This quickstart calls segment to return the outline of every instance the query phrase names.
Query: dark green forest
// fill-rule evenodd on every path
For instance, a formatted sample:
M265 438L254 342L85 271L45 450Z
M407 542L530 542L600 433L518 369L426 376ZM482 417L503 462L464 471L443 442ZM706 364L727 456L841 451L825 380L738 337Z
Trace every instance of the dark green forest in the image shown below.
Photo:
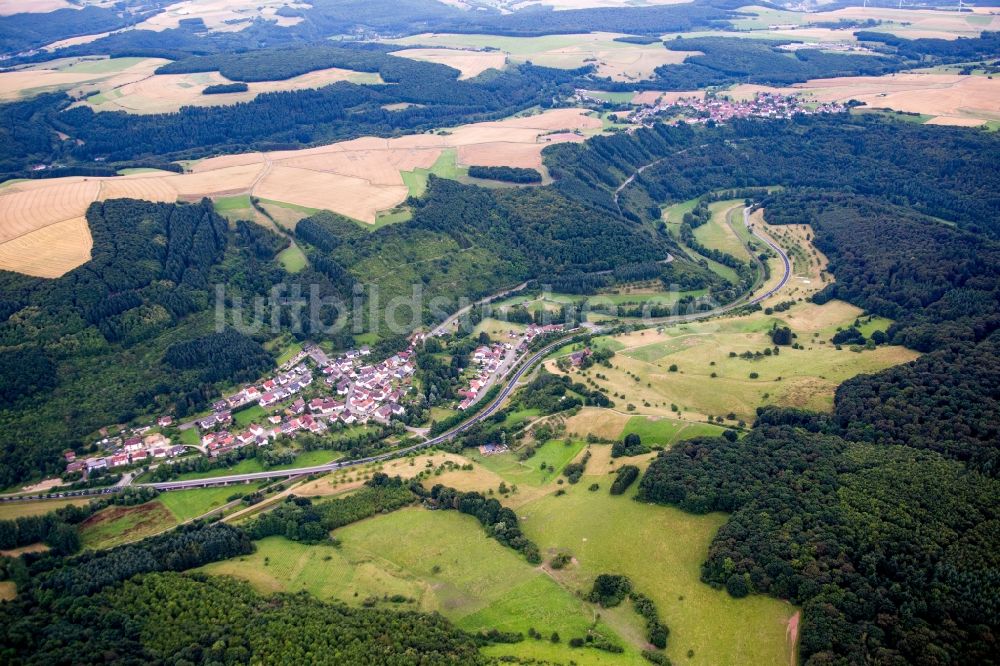
M479 639L456 629L440 615L359 608L320 602L307 594L261 597L246 584L225 578L180 573L207 563L247 554L255 547L244 531L229 526L196 524L134 544L66 559L51 555L12 561L6 573L19 584L18 599L0 605L0 660L7 664L190 663L327 663L334 664L379 663L480 664Z
M767 216L775 222L811 223L817 246L829 255L836 286L813 297L820 303L835 295L872 312L890 313L899 319L888 332L893 342L932 352L911 363L849 380L839 387L832 416L778 408L760 408L754 429L745 439L705 438L673 447L655 460L640 483L639 498L699 513L721 510L733 513L713 541L701 578L737 597L762 592L789 599L804 609L799 653L806 664L901 663L993 663L1000 613L994 593L1000 576L998 517L998 376L998 245L992 240L871 197L793 190L768 198ZM962 219L958 210L944 219Z
M997 451L998 221L1000 217L996 136L978 131L929 127L847 115L704 128L656 128L546 150L546 163L558 182L548 187L489 190L432 177L426 195L410 201L413 219L369 232L345 218L323 213L303 221L296 233L312 264L300 278L322 284L327 293L346 297L356 284L378 283L384 295L406 294L414 283L443 300L439 312L419 313L430 320L454 307L458 296L479 296L533 277L571 277L583 284L588 276L630 265L638 274L677 247L657 222L660 206L720 189L783 184L786 191L761 199L770 222L811 224L836 282L815 299L841 298L896 320L887 338L928 353L916 362L846 382L838 391L832 415L765 409L747 438L698 439L662 453L640 482L640 497L701 513L720 509L733 514L713 542L702 576L735 596L765 592L803 605L801 653L806 664L893 663L990 663L1000 616L990 592L997 585ZM214 395L215 383L253 374L268 361L257 339L208 328L209 285L224 281L242 295L262 293L285 276L270 258L286 242L246 223L230 228L205 203L186 206L119 201L95 204L87 214L95 240L93 261L54 281L3 273L0 366L26 395L7 392L2 417L5 481L12 482L59 463L58 452L103 424L174 403L181 414ZM53 626L35 634L59 637L69 631L45 604L46 594L118 594L141 583L119 584L133 574L186 568L155 543L105 561L88 554L70 569L40 559L31 577L38 592L17 602L25 621L12 621L3 644L25 645L28 621ZM446 504L477 516L490 530L501 509L484 498L446 494ZM578 389L542 377L521 398L543 408ZM278 529L325 519L317 509L295 505ZM42 372L55 368L55 379L15 377L20 358ZM519 532L496 535L531 558L534 551ZM612 192L638 167L652 164L623 191L617 204ZM466 442L489 439L490 423L470 431ZM199 563L211 554L200 547L186 550ZM120 638L121 634L102 630L87 636ZM54 637L45 650L72 645ZM134 649L149 650L139 629ZM314 527L295 535L312 540ZM210 551L229 557L229 545Z
M181 416L217 397L218 383L252 379L274 363L258 341L231 329L215 332L211 315L215 283L226 284L229 296L263 293L284 274L272 261L259 258L260 243L250 244L265 230L240 224L235 232L213 210L211 202L175 205L128 200L114 200L92 204L86 215L94 243L91 261L53 281L0 271L0 383L5 387L0 409L0 487L40 474L60 472L60 452L69 446L86 451L86 438L102 426L126 422L153 409L174 409Z

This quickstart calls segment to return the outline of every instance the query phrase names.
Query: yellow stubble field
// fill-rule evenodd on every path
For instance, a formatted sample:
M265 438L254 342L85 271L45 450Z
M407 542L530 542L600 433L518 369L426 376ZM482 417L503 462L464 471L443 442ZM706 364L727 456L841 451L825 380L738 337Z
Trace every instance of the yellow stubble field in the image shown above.
M801 94L810 100L818 102L845 102L852 99L864 102L866 106L934 116L934 124L979 125L991 120L1000 120L1000 80L982 76L910 72L876 77L846 77L831 79L817 79L783 88L752 85L737 86L728 92L735 97L746 97L762 91Z
M165 202L244 194L310 208L326 209L372 224L380 211L391 209L404 201L409 192L400 173L432 166L445 150L455 149L460 164L541 167L541 149L554 142L583 140L582 133L598 131L602 123L581 109L557 109L538 114L458 127L445 132L405 136L391 139L369 137L306 149L221 156L192 163L185 174L155 171L108 178L71 177L13 182L0 187L0 268L46 277L56 277L88 260L92 241L82 216L93 201L126 197Z

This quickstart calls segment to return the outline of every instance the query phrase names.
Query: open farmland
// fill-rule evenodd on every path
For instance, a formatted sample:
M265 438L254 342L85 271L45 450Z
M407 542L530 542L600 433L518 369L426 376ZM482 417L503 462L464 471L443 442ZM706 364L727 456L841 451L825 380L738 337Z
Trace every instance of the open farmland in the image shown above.
M65 0L0 0L0 16L7 16L19 13L45 13L67 8L71 8L74 6Z
M77 99L91 93L114 89L147 79L156 69L170 61L158 58L107 58L90 56L85 58L65 58L17 68L0 73L0 101L11 101L35 96L43 93L64 90Z
M722 590L715 590L700 581L700 567L713 536L726 519L721 513L695 517L673 508L648 505L633 501L634 491L615 498L607 493L614 476L592 476L604 470L598 464L563 496L548 495L518 508L527 535L539 545L546 560L559 552L573 555L572 565L551 573L558 582L569 589L587 590L596 574L611 572L628 575L637 590L653 598L670 633L666 654L676 663L713 665L720 664L786 664L793 661L794 641L787 629L797 610L790 604L758 595L736 600ZM595 481L601 488L596 493L586 490ZM489 654L503 654L500 649L488 648Z
M754 6L748 6L738 9L747 17L731 20L732 25L739 31L752 31L746 36L766 36L776 38L786 37L814 41L854 41L853 33L857 28L831 30L824 28L808 27L810 23L846 20L876 20L882 23L872 27L874 31L893 34L909 39L929 38L954 39L961 37L977 37L983 30L1000 30L1000 17L987 7L973 8L973 12L959 13L951 9L942 10L924 9L906 9L879 7L844 7L830 11L816 12L797 12Z
M729 94L738 98L750 97L759 92L780 92L784 94L802 94L808 101L823 102L842 102L857 100L872 108L884 108L905 112L933 116L936 124L982 124L992 120L1000 120L1000 79L983 76L963 76L955 74L937 74L915 71L906 73L876 77L847 77L831 79L818 79L784 88L774 88L756 85L742 85L734 87Z
M400 45L445 48L494 48L505 54L511 62L520 63L529 61L537 65L556 68L573 69L592 64L597 66L597 75L619 81L638 80L652 77L654 68L663 65L680 63L693 52L669 51L661 44L640 45L613 41L620 33L595 32L586 34L556 35L537 37L514 37L474 34L421 34L391 41ZM407 55L403 50L399 55Z
M609 459L610 446L591 446L587 473L578 485L559 484L559 473L537 477L537 457L559 467L582 454L582 445L551 442L523 464L509 454L490 457L491 472L475 462L474 471L456 470L432 475L424 482L427 487L436 483L488 493L503 481L520 489L502 502L516 506L528 535L542 547L545 561L561 551L574 557L566 568L533 567L515 552L486 537L478 523L467 515L412 507L361 521L334 531L340 546L306 546L276 536L259 541L256 553L201 567L205 573L243 578L264 593L305 591L319 598L400 609L438 611L466 630L540 631L546 639L555 630L563 638L559 644L529 639L512 645L501 644L485 648L489 656L512 655L564 663L571 657L576 664L636 664L645 641L641 622L628 603L616 609L599 609L578 598L599 572L614 571L630 575L640 591L654 597L671 631L669 655L695 650L694 663L788 663L792 647L787 638L787 622L796 610L787 604L759 596L738 600L699 582L698 569L715 532L725 519L722 515L694 516L672 509L635 503L628 497L609 497L610 471L623 461ZM599 611L596 630L626 647L622 655L568 647L567 641L593 627ZM394 460L388 474L426 469L426 455L413 460ZM621 524L642 534L643 548L621 549ZM462 465L471 459L453 454L433 454L432 461L446 458ZM650 455L623 459L645 468ZM295 494L309 497L313 490L300 487ZM650 425L637 424L647 437ZM588 491L591 483L598 483L599 491Z
M863 311L838 300L820 306L804 302L795 304L789 311L767 315L761 311L745 317L731 317L615 336L614 341L625 346L611 361L613 368L595 367L582 376L574 370L573 380L593 379L598 386L606 388L619 409L632 404L636 414L663 417L678 417L696 423L710 417L732 414L738 419L752 422L757 405L774 404L825 411L831 408L835 388L848 378L915 359L918 354L898 346L884 346L856 353L845 348L838 350L826 341L839 327L849 326ZM769 332L773 323L790 326L804 349L781 348L780 354L746 359L738 357L745 352L757 352L772 347ZM554 360L545 367L558 373ZM677 414L671 410L675 404L681 413Z
M243 30L259 19L276 22L280 26L291 26L300 22L302 17L289 17L277 15L277 10L284 6L295 8L308 8L308 4L278 0L186 0L167 6L165 11L152 17L137 25L136 29L159 31L178 27L181 20L202 19L209 30L230 32Z
M204 95L201 90L210 85L233 83L218 72L178 74L156 74L155 70L170 61L164 59L131 57L109 58L89 56L84 58L66 58L17 68L0 74L0 102L29 98L43 93L64 90L80 104L96 111L121 111L140 114L177 112L183 106L209 106L230 105L251 100L262 93L319 88L340 81L346 81L358 84L376 84L382 82L378 74L335 68L320 69L279 81L250 82L245 92Z
M123 111L142 114L175 112L186 106L211 106L230 105L251 100L264 93L318 88L342 81L360 84L376 84L382 82L378 74L361 72L337 68L328 68L310 72L280 81L249 82L248 91L206 95L201 93L206 86L233 83L218 72L179 74L155 74L134 82L116 86L102 86L100 93L81 102L97 111Z
M202 567L201 572L242 577L263 592L306 591L322 599L338 599L354 605L364 601L399 610L438 611L471 632L490 629L526 632L532 625L547 636L554 630L567 637L584 634L594 619L589 606L551 580L543 571L528 564L519 554L484 536L481 526L471 517L452 512L431 512L421 508L409 508L356 523L333 532L342 543L340 549L327 546L303 546L275 536L261 541L255 554ZM638 655L631 650L631 660L599 661L587 660L592 650L572 652L579 663L632 663ZM564 644L547 648L564 659L570 655L569 648ZM387 601L396 594L398 602ZM599 627L610 634L602 622Z
M583 140L582 132L599 132L602 122L578 109L566 108L538 114L458 127L446 133L413 135L389 139L369 137L307 149L223 156L194 163L188 173L142 171L119 177L71 177L11 182L0 190L0 268L53 278L87 261L92 243L82 219L90 202L126 197L165 202L253 194L279 207L283 204L306 209L327 209L372 224L381 212L401 204L410 192L402 173L431 169L446 151L455 151L458 163L541 168L541 149L554 142ZM39 231L57 224L62 225L43 234Z
M504 53L496 51L485 51L466 49L430 48L421 49L417 48L393 52L392 55L449 66L461 72L460 80L474 77L488 69L502 69L506 63L506 57Z

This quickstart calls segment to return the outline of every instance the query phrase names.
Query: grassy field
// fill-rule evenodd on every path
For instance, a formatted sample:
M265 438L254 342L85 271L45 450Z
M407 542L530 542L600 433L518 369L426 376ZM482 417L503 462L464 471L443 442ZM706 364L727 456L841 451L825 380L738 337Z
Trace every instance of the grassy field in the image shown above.
M725 519L723 515L695 516L606 494L611 482L609 470L621 463L610 459L610 446L592 445L588 472L578 485L557 484L554 474L543 479L538 467L543 460L559 469L582 453L583 445L548 442L526 463L518 463L512 455L494 456L484 461L444 453L455 462L474 460L475 471L451 471L424 481L487 492L501 481L525 487L512 501L527 533L542 549L545 562L560 551L573 555L573 562L563 570L531 566L520 555L488 538L476 520L462 514L412 507L356 523L335 531L340 546L306 546L277 537L261 540L255 554L205 566L201 571L246 579L262 592L305 591L320 598L440 612L466 630L495 629L525 632L532 627L546 636L556 630L562 638L561 644L532 640L484 648L489 657L513 656L563 664L644 664L637 652L645 642L642 622L627 603L616 609L597 609L581 599L598 572L626 573L640 590L654 599L671 631L668 653L675 663L712 664L788 664L792 655L786 640L786 622L796 610L780 601L759 597L736 600L699 582L699 568L714 534ZM570 649L565 643L592 628L625 646L624 654L615 655L588 649ZM632 418L629 425L649 438L665 433L663 427ZM412 472L425 466L396 461L403 472L386 467L386 474ZM627 459L644 467L651 455ZM623 548L626 539L634 541L635 548ZM587 490L591 483L599 484L599 491Z
M526 632L531 626L547 635L556 630L563 638L564 644L545 648L544 653L586 658L592 651L569 651L564 642L573 636L582 636L594 622L592 609L512 550L487 537L475 519L453 512L431 512L421 508L409 508L351 525L336 531L342 547L304 546L276 536L260 541L255 554L205 566L202 571L245 578L261 591L306 591L322 599L340 599L354 605L370 598L387 607L440 612L466 630L475 631L493 628ZM535 648L533 640L518 646L503 646L502 654L523 654L526 648ZM626 658L604 663L634 663L637 656L633 651ZM413 602L392 603L384 599L397 594ZM580 664L602 662L576 659ZM599 631L611 632L599 623Z
M701 244L707 247L721 251L743 261L748 261L749 257L742 239L738 236L728 221L728 213L733 209L742 209L742 201L719 201L708 205L713 217L708 222L694 230L694 236Z
M200 444L200 438L197 427L193 427L180 431L179 443L185 445L196 446Z
M110 506L93 515L80 525L80 536L85 549L104 549L157 534L177 524L177 518L159 499L136 506Z
M233 414L233 420L236 426L241 428L249 425L250 423L263 421L267 415L265 409L258 404L254 405Z
M668 447L679 441L696 437L722 434L724 427L696 421L662 416L636 415L618 410L594 407L586 407L566 420L567 432L583 438L590 434L606 440L618 440L631 433L638 434L646 446L661 446Z
M53 500L18 502L4 502L0 503L0 520L13 520L20 517L43 515L59 508L71 505L80 506L86 505L89 501L88 499L72 499L70 500Z
M671 406L678 405L686 419L703 422L706 416L733 415L750 422L758 405L775 404L826 411L832 407L833 393L841 382L858 374L874 372L915 358L917 354L901 347L885 346L856 353L845 348L838 350L827 341L837 328L851 325L862 311L843 302L832 301L822 306L801 302L784 312L768 316L761 311L745 317L732 317L635 332L613 338L623 347L611 361L613 368L591 368L582 375L574 370L573 379L590 379L606 389L620 411L633 404L637 413L652 416L673 416ZM745 352L761 352L773 346L768 333L774 323L790 326L804 349L781 348L780 354L747 360L738 356ZM888 322L880 319L872 328L885 326ZM552 360L547 365L550 371L557 371Z
M408 188L410 196L419 197L426 191L428 181L431 174L442 178L457 179L467 173L467 169L462 168L457 165L457 151L453 149L444 149L430 169L419 168L412 171L405 171L400 173L404 183Z
M297 273L304 269L307 265L307 260L305 255L299 247L293 244L278 254L276 258L289 273Z
M158 499L170 512L179 524L191 520L227 503L229 497L238 494L247 494L256 490L262 485L259 481L255 483L212 488L204 488L166 492L161 494Z
M695 423L687 422L676 419L662 418L656 419L643 416L634 416L629 419L621 433L621 437L631 434L639 435L643 443L648 446L658 445L669 446L678 441L700 436L716 436L722 433L723 428L705 423Z
M15 583L10 581L0 582L0 601L8 601L14 599L17 594L17 588Z
M482 456L476 451L467 451L469 458L511 482L518 485L539 486L556 479L564 467L585 447L582 441L573 441L568 445L562 441L550 441L537 448L535 455L523 461L518 461L514 455ZM543 462L547 468L541 469Z
M671 631L667 652L675 664L789 664L792 650L786 640L786 623L796 609L785 603L756 595L739 601L699 581L700 566L713 536L724 520L724 515L693 516L671 508L636 503L630 496L611 497L604 489L610 486L611 476L585 476L578 485L570 486L564 496L549 495L517 508L527 534L541 547L546 556L563 551L572 554L576 563L552 574L567 589L586 589L597 573L614 572L628 575L637 589L650 596L657 603L661 616ZM586 490L591 481L602 487L597 493Z
M297 354L302 351L302 342L294 342L285 348L279 355L276 362L279 366L289 361Z

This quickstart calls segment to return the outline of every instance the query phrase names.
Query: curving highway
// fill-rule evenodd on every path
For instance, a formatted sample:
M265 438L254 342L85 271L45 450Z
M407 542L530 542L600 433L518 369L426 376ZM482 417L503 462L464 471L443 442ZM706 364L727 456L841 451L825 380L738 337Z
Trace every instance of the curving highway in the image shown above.
M579 329L574 329L569 336L565 336L547 345L527 358L509 378L503 388L487 407L453 429L421 443L375 456L347 461L340 461L317 466L278 471L270 471L214 477L207 479L141 484L163 490L169 490L244 482L255 480L324 473L347 467L382 461L402 456L449 441L469 428L494 414L513 391L522 377L552 351L566 344L567 339L579 333ZM743 211L744 223L752 234L776 252L783 262L783 275L776 285L762 293L749 299L745 297L724 306L712 310L651 320L651 323L684 322L703 319L723 313L745 304L756 304L770 297L784 287L791 275L791 264L788 256L777 244L750 228L749 221L750 207L745 207ZM592 332L596 334L604 331L606 327L595 327Z
M521 362L500 391L486 407L455 428L418 444L369 457L309 467L229 475L193 480L133 484L137 486L150 487L163 491L246 483L256 480L281 478L328 473L339 469L397 458L422 449L433 447L448 441L494 414L514 390L523 376L552 351L566 344L568 340L579 333L581 329L574 329L570 334L550 343ZM689 322L716 316L747 304L756 304L768 298L784 287L791 275L791 263L786 253L775 243L768 238L755 232L749 225L750 207L745 207L743 211L744 223L752 234L776 252L782 260L784 273L781 279L775 286L760 294L751 298L747 295L729 304L711 310L648 320L650 324L659 324ZM10 496L0 497L0 501L16 501L50 499L106 494L120 491L122 487L113 487L26 496ZM590 332L597 334L604 332L608 327L596 326Z

